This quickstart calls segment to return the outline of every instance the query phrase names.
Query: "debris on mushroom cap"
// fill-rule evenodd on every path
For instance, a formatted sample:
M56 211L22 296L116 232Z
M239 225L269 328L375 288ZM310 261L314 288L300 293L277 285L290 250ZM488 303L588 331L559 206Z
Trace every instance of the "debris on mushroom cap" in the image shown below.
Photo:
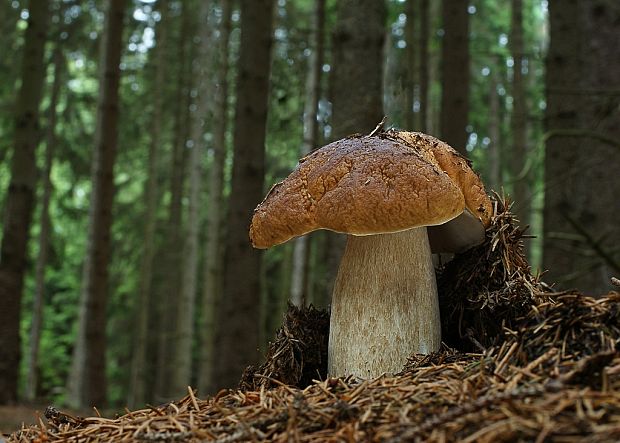
M470 160L464 157L448 144L432 136L423 133L391 130L384 133L383 135L405 143L423 152L428 156L432 156L442 169L462 190L467 208L475 218L479 219L486 228L490 225L492 210L491 200L486 193L484 186L477 173L472 170Z
M317 150L302 159L296 169L282 182L274 186L255 210L250 229L250 238L255 248L266 248L318 229L325 229L356 235L366 235L401 231L415 227L442 224L460 215L465 207L463 195L459 188L431 157L401 142L378 136L356 136L337 141Z
M426 156L432 157L459 187L464 195L466 209L461 215L445 224L429 227L428 234L432 252L461 252L482 242L484 238L485 229L490 225L492 210L491 201L485 191L484 186L477 173L472 170L470 161L444 142L434 137L423 133L391 130L383 133L383 136L405 143L420 152L424 152Z

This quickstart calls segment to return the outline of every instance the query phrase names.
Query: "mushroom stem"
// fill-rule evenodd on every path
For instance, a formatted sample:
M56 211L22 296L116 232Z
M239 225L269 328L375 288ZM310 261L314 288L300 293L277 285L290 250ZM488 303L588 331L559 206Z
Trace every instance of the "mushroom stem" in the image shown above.
M349 236L336 280L332 299L328 356L328 373L333 376L352 375L363 378L371 378L386 373L395 373L401 371L409 356L414 353L426 354L439 349L441 338L439 307L435 276L426 228L421 227L395 233L363 236Z

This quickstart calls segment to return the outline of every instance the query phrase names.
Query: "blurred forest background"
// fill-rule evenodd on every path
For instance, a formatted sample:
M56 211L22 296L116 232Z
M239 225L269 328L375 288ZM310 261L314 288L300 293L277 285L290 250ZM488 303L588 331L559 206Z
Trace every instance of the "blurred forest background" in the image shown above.
M39 400L74 406L141 406L183 396L189 383L203 395L236 383L244 366L257 361L280 323L287 302L329 306L330 280L335 273L340 240L321 231L265 252L251 250L247 231L252 211L272 184L289 174L300 156L321 145L356 132L369 133L385 114L388 126L425 132L443 139L470 158L489 188L512 196L515 211L534 238L526 245L533 269L550 270L543 279L559 288L577 288L592 295L608 292L611 276L620 276L620 186L620 4L614 0L155 0L3 0L0 4L0 194L2 239L0 259L0 404Z

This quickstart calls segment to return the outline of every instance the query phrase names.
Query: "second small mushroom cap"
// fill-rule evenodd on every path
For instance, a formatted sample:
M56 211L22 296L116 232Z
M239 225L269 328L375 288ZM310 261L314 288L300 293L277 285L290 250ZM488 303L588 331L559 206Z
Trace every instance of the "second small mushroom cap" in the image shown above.
M429 238L434 252L454 252L482 241L484 237L484 228L490 218L490 202L479 179L463 158L447 145L432 137L421 134L417 138L414 133L390 132L372 136L358 136L346 138L327 145L302 158L294 171L283 181L273 186L263 201L255 210L250 229L250 238L255 248L267 248L318 229L324 229L355 235L367 235L395 232L422 226L444 225L451 220L455 219L456 229L444 229L435 240L429 231Z

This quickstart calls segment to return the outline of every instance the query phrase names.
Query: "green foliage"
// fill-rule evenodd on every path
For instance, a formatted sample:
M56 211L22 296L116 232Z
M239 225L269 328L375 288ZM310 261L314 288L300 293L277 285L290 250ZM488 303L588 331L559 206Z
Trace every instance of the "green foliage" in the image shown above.
M69 2L53 1L52 27L47 52L48 61L56 45L62 49L65 76L58 105L57 144L52 174L53 192L50 208L52 229L45 287L45 315L41 340L39 395L54 401L62 401L75 338L91 190L90 179L98 93L99 44L103 25L102 2L91 0ZM135 311L150 308L136 305L140 261L142 256L145 201L144 188L147 178L147 150L150 143L154 94L161 94L165 106L161 131L158 220L164 223L169 195L168 185L175 117L186 111L177 98L177 80L186 67L178 63L183 29L180 13L183 2L170 0L170 29L166 58L169 75L164 90L154 91L153 38L159 19L158 2L130 2L122 66L119 148L115 173L116 195L113 224L108 323L110 402L119 406L126 399ZM265 191L295 168L302 143L305 90L314 0L290 0L277 2L266 151ZM471 99L469 152L479 171L486 175L489 134L489 82L491 73L498 72L501 104L501 143L506 149L510 146L511 70L508 44L510 11L505 2L474 0L471 18ZM2 208L8 183L13 122L11 112L15 94L25 27L23 1L0 1L0 46L3 52L0 62L0 206ZM536 212L542 205L542 146L540 142L542 113L544 109L542 56L545 45L545 13L542 0L526 0L524 17L527 54L527 89L529 109L531 163ZM288 292L292 249L290 245L268 251L264 256L264 301L262 309L267 341L280 320ZM391 0L386 30L390 36L391 89L400 81L404 61L403 30L403 1ZM429 43L431 74L429 105L431 120L437 120L440 89L438 70L441 36L437 2L431 2L432 18ZM37 210L32 232L22 323L24 356L28 351L34 286L33 269L39 246L34 239L40 228ZM331 0L326 7L326 53L321 106L321 133L329 139L329 97L330 31L335 23L336 1ZM234 16L230 48L230 118L234 108L235 65L239 44L239 13ZM314 278L318 279L325 264L315 243L310 252ZM48 108L53 71L50 64L43 110ZM227 160L225 193L229 192L231 156ZM504 161L505 188L511 188L508 166ZM156 244L161 248L165 239L160 225ZM220 2L214 2L213 15L221 14ZM390 115L395 124L402 124L401 114ZM204 156L204 170L209 171L211 157ZM189 92L195 85L195 78L190 78L186 87ZM37 154L38 165L43 165L43 148ZM540 217L532 218L536 230L540 225ZM154 275L154 287L163 276ZM209 208L205 208L201 216L206 219ZM209 140L209 121L204 130ZM195 32L196 24L184 32ZM45 114L41 126L47 127Z

